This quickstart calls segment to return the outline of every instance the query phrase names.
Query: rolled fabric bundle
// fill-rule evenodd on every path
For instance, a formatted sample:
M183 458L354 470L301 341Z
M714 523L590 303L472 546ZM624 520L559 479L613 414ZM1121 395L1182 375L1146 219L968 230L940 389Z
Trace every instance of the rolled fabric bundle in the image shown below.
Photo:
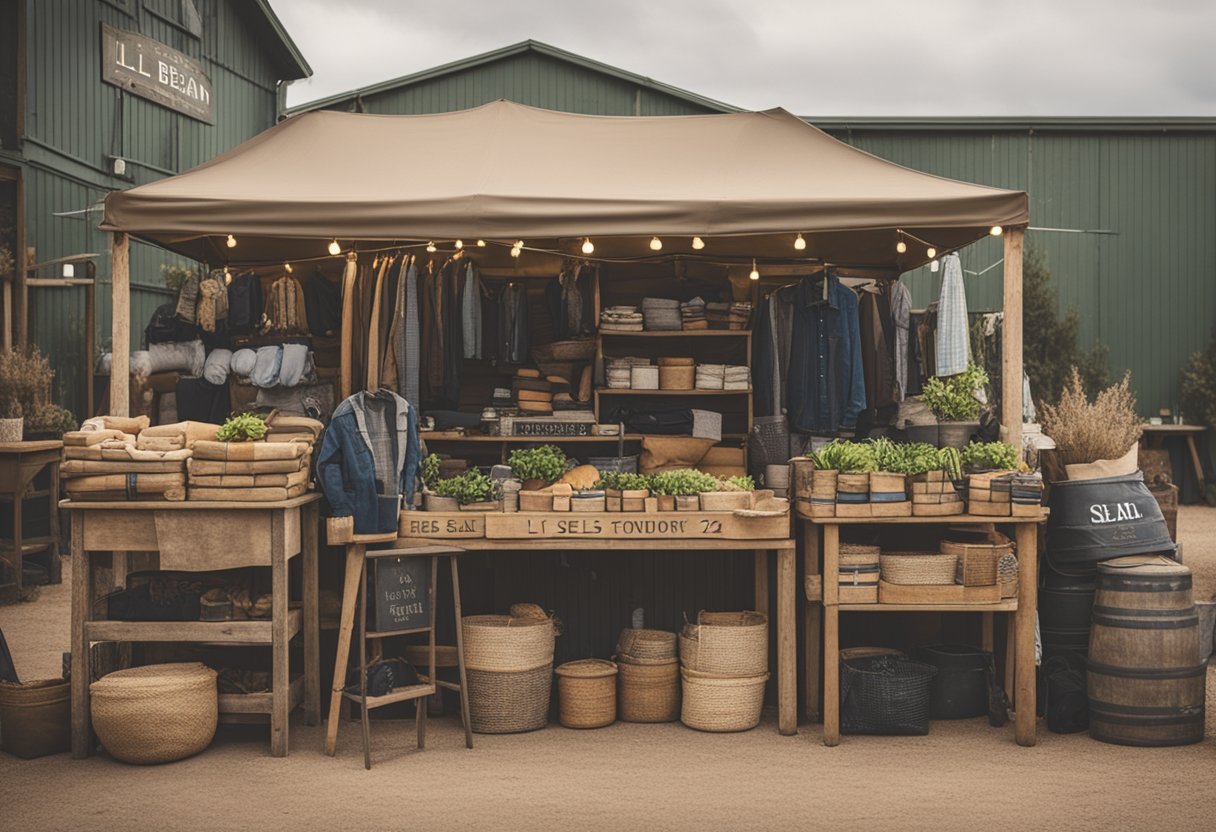
M238 350L232 354L230 367L232 372L240 376L249 377L253 372L256 362L257 354L254 350L247 348Z
M277 385L282 362L283 350L282 346L264 346L257 350L254 368L250 375L250 379L253 385L259 387L272 387Z
M175 445L179 448L189 448L197 440L214 440L221 425L194 421L183 421L175 423L150 427L140 432L137 442L137 448L148 450L174 450L173 446L167 448L166 444ZM168 443L160 441L155 440L168 440Z
M151 355L146 349L129 353L129 370L131 375L140 376L146 376L153 373ZM112 367L112 353L107 352L100 356L97 363L97 370L100 375L110 375Z
M107 440L114 440L123 441L130 435L118 430L94 430L70 431L63 434L63 441L66 446L88 446L97 445Z
M277 375L277 382L280 386L295 387L302 382L308 370L309 358L309 348L302 344L284 344L282 350L279 369ZM262 384L258 386L272 386L267 384Z
M119 431L126 434L137 434L150 426L150 419L146 414L134 417L108 416L93 417L85 420L82 424L80 430L85 431L105 430L112 431Z
M310 479L310 470L304 469L289 473L251 474L232 474L214 475L196 474L192 467L189 472L189 482L190 486L236 488L273 487L290 488L307 484Z
M212 351L207 357L204 365L203 376L209 383L219 386L224 384L227 380L233 355L231 350L219 348Z
M240 442L198 441L193 444L193 458L224 461L240 461L297 459L310 452L307 443L295 442Z
M289 436L293 438L301 434L310 434L313 442L318 438L325 425L321 421L307 417L282 414L278 414L268 423L267 440L278 441L280 436Z
M205 350L200 339L186 342L173 342L150 344L148 350L151 372L164 372L178 370L197 376L202 374L205 361ZM134 373L134 362L131 367Z
M309 469L310 456L306 454L300 458L260 460L220 460L192 458L189 463L189 469L192 474L199 476L258 476L266 474L286 474Z

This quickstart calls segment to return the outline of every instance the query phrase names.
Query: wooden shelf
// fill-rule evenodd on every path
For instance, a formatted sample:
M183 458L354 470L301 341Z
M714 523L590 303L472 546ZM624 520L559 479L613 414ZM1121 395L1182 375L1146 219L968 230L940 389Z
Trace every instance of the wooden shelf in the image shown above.
M681 330L661 331L621 332L599 332L600 337L650 338L673 337L748 337L752 335L752 330L714 330L693 330L687 331Z
M627 388L616 389L612 388L596 388L595 395L642 395L671 397L698 396L748 395L752 394L752 387L744 389L734 390L709 390L699 389L677 390L666 390L658 389L650 390Z
M963 525L994 524L1022 524L1029 523L1036 524L1046 521L1049 512L1045 511L1035 517L1013 516L990 516L963 514L934 517L921 516L899 517L819 517L811 518L798 514L800 520L818 525L854 525L877 524L891 525L912 524Z
M405 701L417 699L422 697L434 695L437 688L431 684L419 684L395 690L383 696L374 697L369 695L366 700L368 710ZM364 699L358 694L342 690L342 697L361 705Z
M1017 599L1009 599L995 604L894 604L874 603L856 604L858 603L836 605L840 611L853 612L1013 612L1017 610Z
M419 434L422 441L486 443L484 444L506 444L517 443L524 444L585 443L614 443L622 440L621 436L507 436L461 435L448 432L431 432ZM641 441L644 437L640 434L627 434L622 438L626 441Z
M271 714L273 704L273 691L264 691L253 693L242 694L222 693L218 695L219 714ZM288 696L288 710L293 709L303 702L304 675L298 674L291 680Z
M92 621L85 623L86 639L94 641L175 642L230 644L272 644L272 620L261 620L236 620L215 622L193 621ZM300 608L289 610L287 623L289 639L301 631L303 616Z

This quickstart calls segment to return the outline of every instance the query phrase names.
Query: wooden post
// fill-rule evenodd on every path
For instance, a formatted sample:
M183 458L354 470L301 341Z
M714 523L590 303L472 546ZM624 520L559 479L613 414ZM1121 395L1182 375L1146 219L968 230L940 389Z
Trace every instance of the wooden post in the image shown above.
M818 599L806 598L804 604L804 639L805 713L808 720L818 721L820 717L820 682L822 638L822 587ZM808 577L819 577L821 587L819 527L808 520L798 519L803 532L804 575Z
M796 631L797 620L795 610L797 601L796 562L796 552L792 547L777 551L777 637L779 733L786 736L797 734L797 664Z
M86 265L86 275L89 282L85 286L86 299L85 314L85 358L84 362L86 387L86 417L91 417L95 415L95 398L94 381L96 325L96 264L90 259Z
M1022 445L1023 395L1023 267L1024 228L1007 229L1004 236L1002 358L1001 422L1005 440L1020 450Z
M1036 670L1035 657L1038 566L1037 525L1033 523L1021 523L1016 526L1019 577L1017 610L1014 615L1015 641L1015 741L1022 746L1033 746L1036 742Z
M130 348L130 290L129 267L129 238L125 232L114 232L112 240L112 356L110 388L109 415L129 416Z

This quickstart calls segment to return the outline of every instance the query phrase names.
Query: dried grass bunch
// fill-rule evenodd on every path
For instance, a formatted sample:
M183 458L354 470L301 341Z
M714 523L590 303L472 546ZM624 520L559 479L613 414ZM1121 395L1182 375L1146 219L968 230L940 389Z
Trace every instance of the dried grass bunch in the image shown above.
M1056 442L1059 458L1065 464L1081 464L1120 458L1139 440L1143 430L1136 408L1135 395L1129 390L1130 372L1119 383L1099 392L1094 401L1089 402L1078 369L1073 366L1069 384L1063 389L1058 405L1044 405L1042 419L1044 432Z

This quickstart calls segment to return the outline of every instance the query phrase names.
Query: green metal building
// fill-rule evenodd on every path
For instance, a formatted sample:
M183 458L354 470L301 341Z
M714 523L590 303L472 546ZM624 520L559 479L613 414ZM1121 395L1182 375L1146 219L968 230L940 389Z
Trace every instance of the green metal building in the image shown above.
M110 190L130 187L195 167L273 125L285 102L285 85L312 72L266 0L0 0L0 242L15 252L18 267L88 253L96 254L98 282L108 283L109 261L108 236L97 230L101 201ZM28 317L14 297L16 337L22 334L21 320L28 320L28 339L52 357L60 403L83 414L85 377L93 357L84 355L85 291L77 288L29 288ZM159 266L176 260L162 251L136 243L131 249L133 348L138 348L143 326L154 308L170 299ZM97 290L98 348L109 349L109 285Z

